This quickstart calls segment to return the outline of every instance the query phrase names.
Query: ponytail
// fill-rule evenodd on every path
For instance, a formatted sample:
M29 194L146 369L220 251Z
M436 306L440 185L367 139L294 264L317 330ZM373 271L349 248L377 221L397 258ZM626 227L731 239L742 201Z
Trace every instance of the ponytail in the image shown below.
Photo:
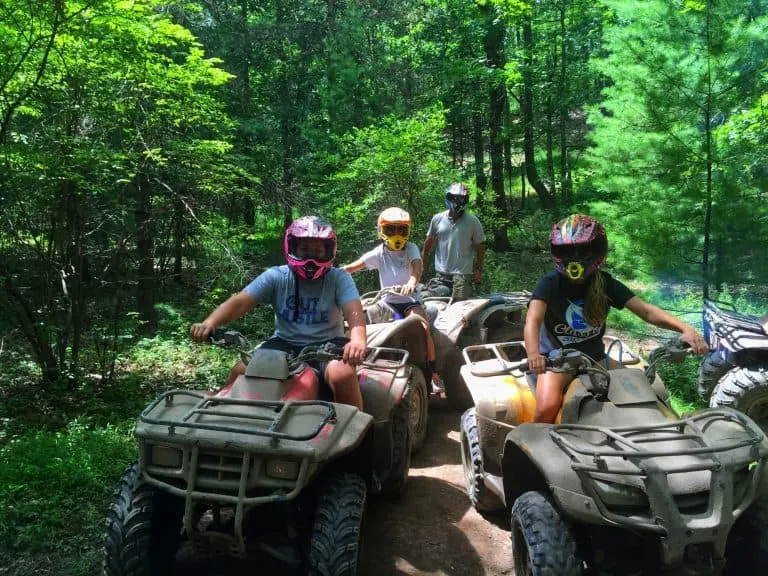
M583 311L585 320L591 325L596 327L601 325L605 322L608 312L609 305L606 290L606 279L605 275L602 271L598 270L592 276L589 282Z

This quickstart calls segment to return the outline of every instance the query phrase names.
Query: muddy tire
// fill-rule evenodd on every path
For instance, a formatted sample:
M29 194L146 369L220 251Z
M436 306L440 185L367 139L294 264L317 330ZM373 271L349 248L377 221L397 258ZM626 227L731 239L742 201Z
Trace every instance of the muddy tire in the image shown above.
M702 360L699 366L697 380L697 390L700 397L705 400L709 399L710 395L720 380L734 366L729 361L725 359L721 352L716 350L705 355Z
M727 406L739 410L754 420L764 430L768 434L768 367L762 366L754 366L750 367L737 367L728 372L720 381L715 388L710 399L710 407Z
M578 555L576 542L571 531L549 498L544 493L531 491L523 494L515 501L511 511L511 527L515 576L577 576L582 574L582 563Z
M172 573L176 554L181 543L181 531L184 509L183 500L170 494L155 489L142 480L140 465L136 461L125 470L115 491L109 508L103 554L102 573L106 576L140 576L163 575Z
M728 537L726 548L726 562L724 576L737 576L749 574L768 574L768 502L754 502L735 523Z
M392 454L391 465L386 477L381 486L382 495L389 498L400 498L405 494L409 473L412 449L412 440L410 426L411 389L408 385L399 404L393 409L391 425Z
M330 476L321 488L315 513L308 560L309 566L308 576L353 576L357 574L358 559L361 551L361 535L367 499L367 491L365 481L358 474L346 473Z
M463 357L458 349L454 347L446 357L440 375L444 383L446 396L449 406L455 410L463 411L469 408L474 404L470 393L460 374L460 369L465 363Z
M498 499L484 484L484 471L480 441L477 425L476 409L474 407L469 409L462 415L460 429L462 453L462 462L467 494L472 505L479 511L495 511L503 508L503 504Z
M427 437L429 392L423 371L416 366L412 366L408 385L410 389L410 410L409 422L412 445L411 449L412 453L416 453L423 445Z

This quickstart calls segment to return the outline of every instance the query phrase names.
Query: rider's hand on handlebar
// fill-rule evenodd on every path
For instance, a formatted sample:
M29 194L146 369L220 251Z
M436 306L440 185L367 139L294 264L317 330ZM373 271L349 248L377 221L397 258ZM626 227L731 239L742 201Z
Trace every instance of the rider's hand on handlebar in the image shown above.
M546 369L546 357L540 354L536 354L528 357L528 366L530 371L538 374L543 373Z
M695 330L687 330L682 333L680 337L680 341L687 343L691 348L695 354L704 354L708 352L709 348L703 336Z
M349 365L356 366L362 363L366 355L367 347L365 342L356 342L355 340L351 340L344 346L343 357L343 361Z
M415 289L415 285L414 285L409 282L401 287L400 294L404 296L409 296L413 293Z
M202 342L206 341L215 330L215 326L209 324L205 322L197 323L193 324L190 329L190 335L192 339L198 341Z

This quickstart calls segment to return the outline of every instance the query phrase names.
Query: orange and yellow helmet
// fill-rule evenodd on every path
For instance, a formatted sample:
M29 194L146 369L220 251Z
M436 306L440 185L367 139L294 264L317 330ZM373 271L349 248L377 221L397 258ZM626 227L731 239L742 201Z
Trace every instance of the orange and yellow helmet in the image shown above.
M409 213L401 208L391 207L383 211L379 216L377 224L378 237L384 241L390 250L399 251L404 249L409 238L411 229L411 219Z

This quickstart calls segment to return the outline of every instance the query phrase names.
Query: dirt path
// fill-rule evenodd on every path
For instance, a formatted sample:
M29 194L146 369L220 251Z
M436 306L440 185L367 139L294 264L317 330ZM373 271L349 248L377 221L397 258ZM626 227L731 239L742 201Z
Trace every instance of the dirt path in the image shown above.
M429 435L423 450L412 459L408 492L401 501L389 502L375 498L370 501L364 532L364 546L358 573L367 576L420 575L435 576L511 576L513 572L509 534L502 518L492 521L481 516L471 508L464 489L458 428L459 414L448 409L442 400L434 400L430 405ZM253 565L243 562L207 561L181 551L177 573L189 576L236 576L253 574ZM270 570L259 560L259 574L265 576L288 573L283 566Z

